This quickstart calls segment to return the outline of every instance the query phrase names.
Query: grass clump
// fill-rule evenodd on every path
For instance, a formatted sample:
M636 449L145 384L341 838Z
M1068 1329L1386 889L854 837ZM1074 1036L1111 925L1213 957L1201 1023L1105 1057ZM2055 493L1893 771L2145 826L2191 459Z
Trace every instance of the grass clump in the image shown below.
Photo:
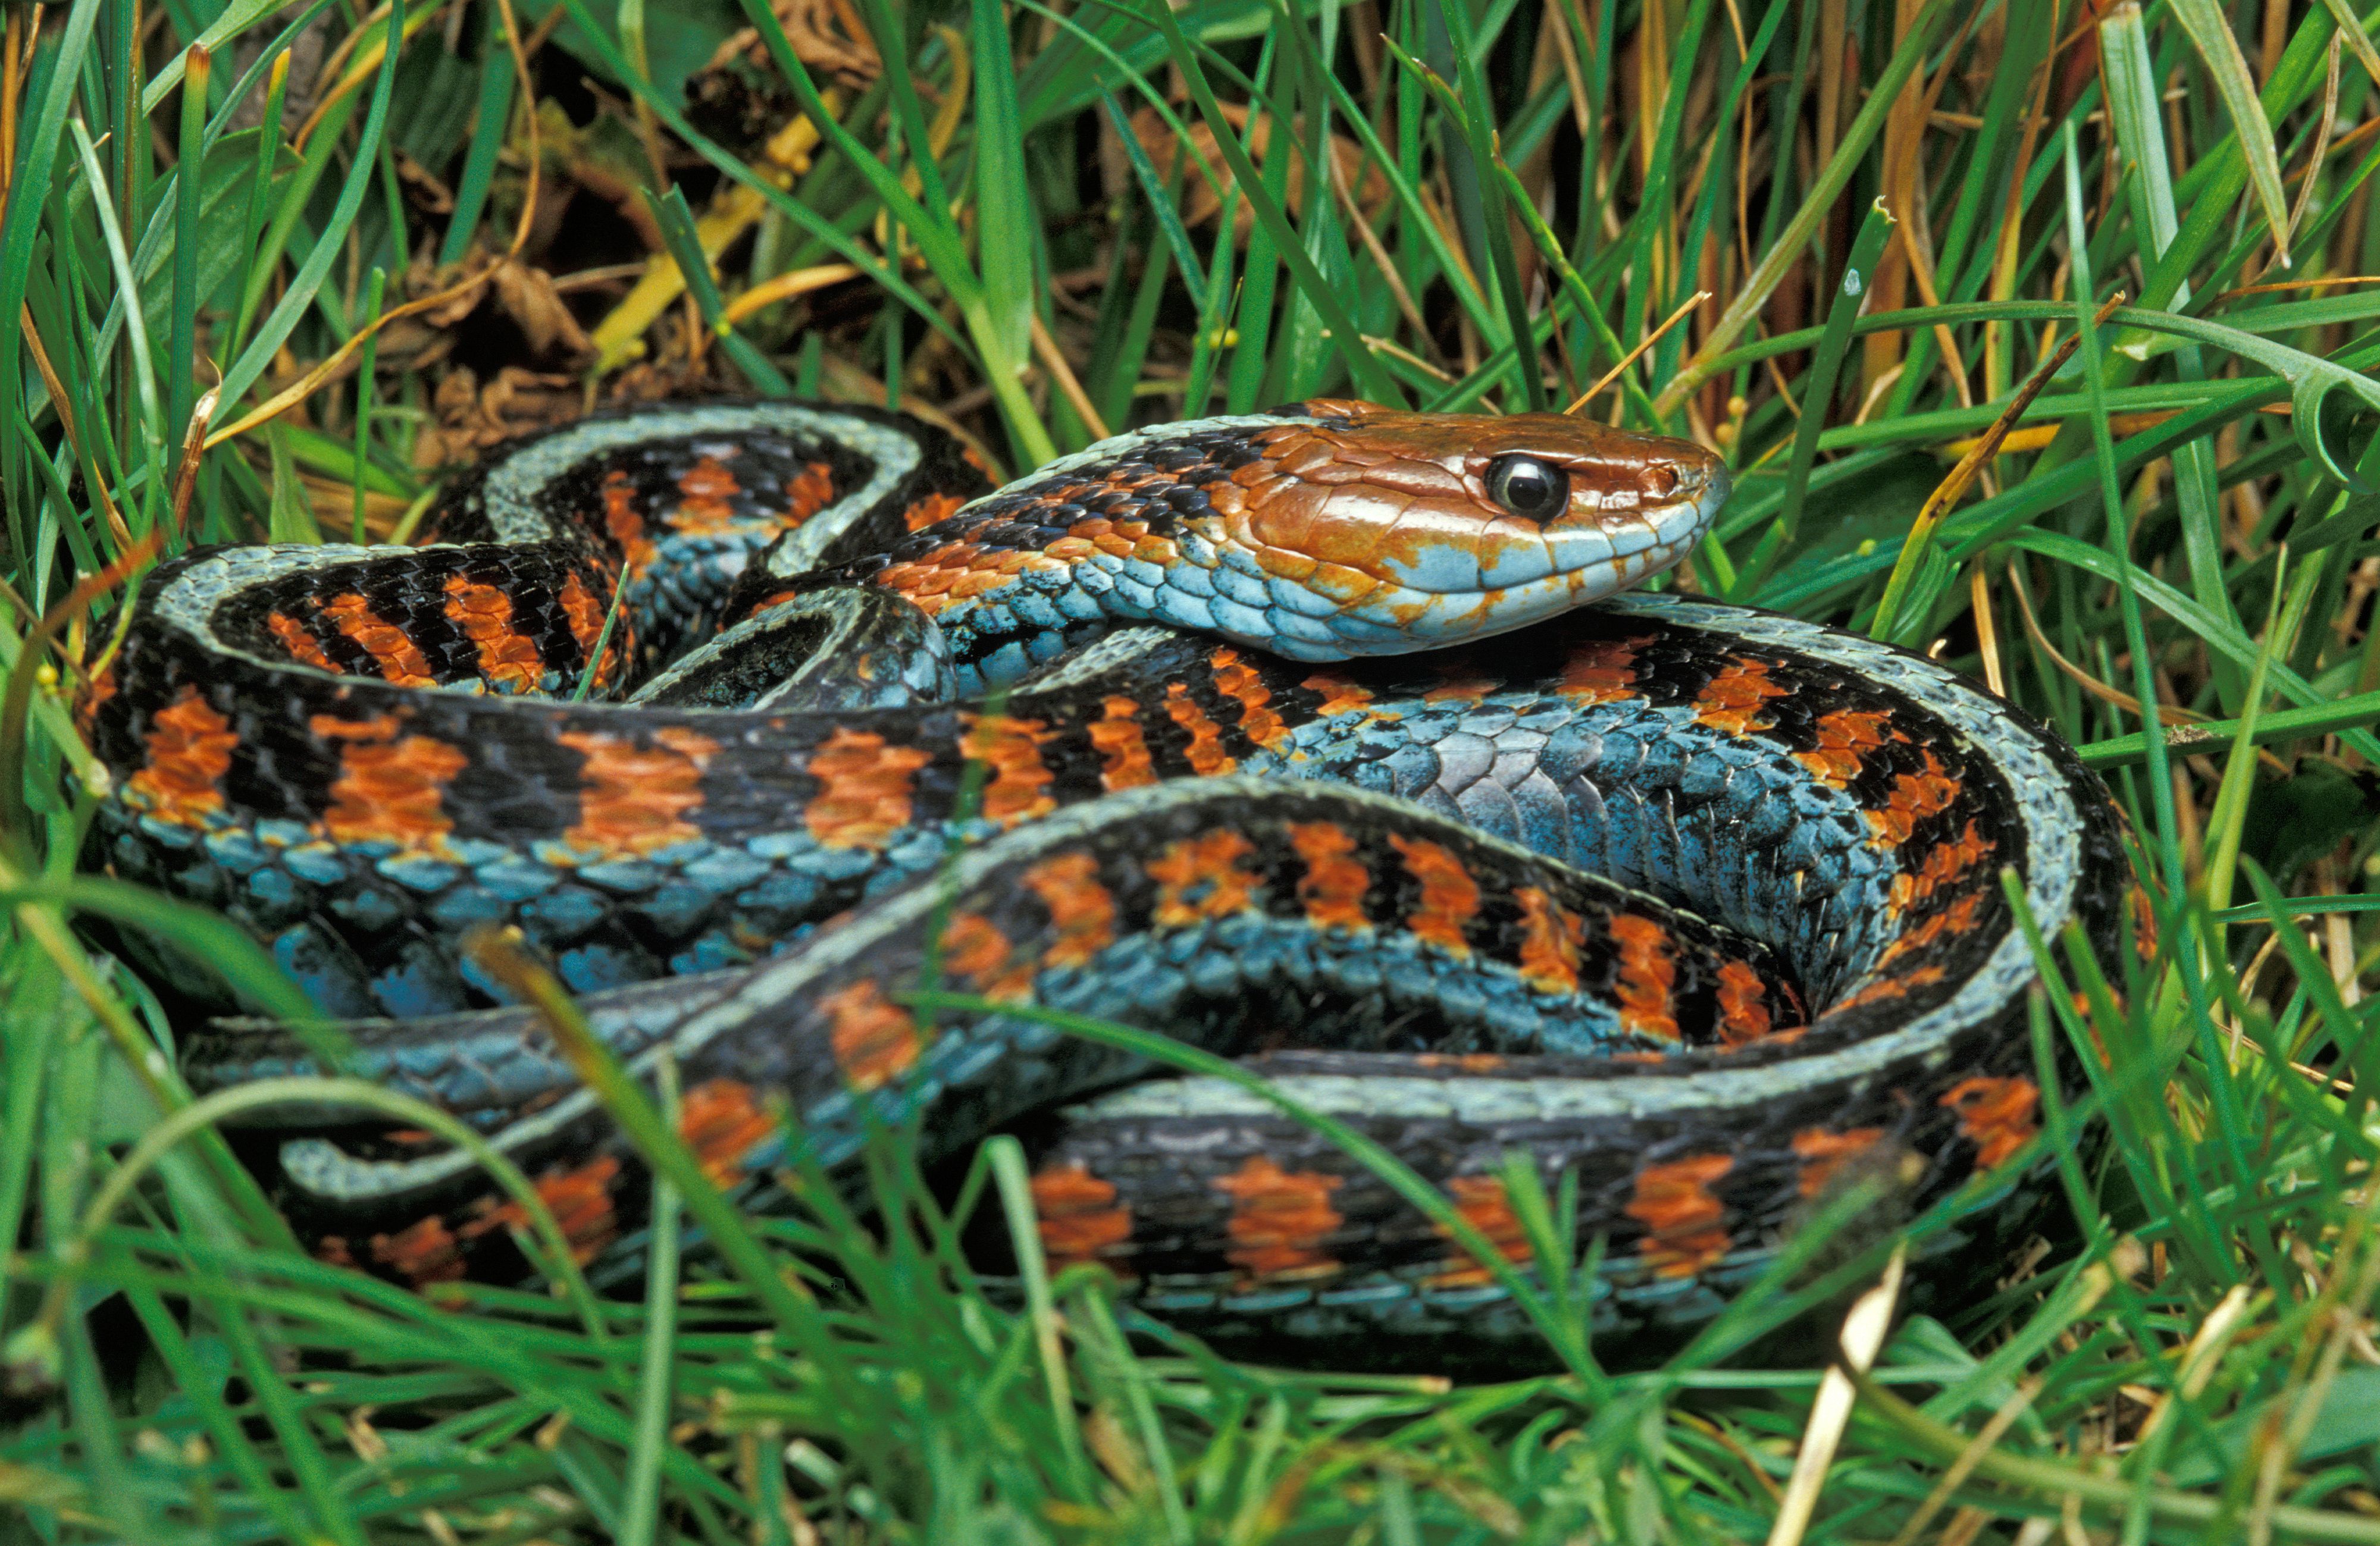
M2380 552L2370 368L2380 359L2380 54L2356 6L1809 0L1096 1L1092 5L421 0L356 6L77 0L7 10L0 48L0 1315L18 1373L55 1379L0 1431L1 1529L38 1540L1758 1540L1769 1536L1816 1397L1818 1367L1730 1367L1761 1304L1658 1371L1487 1383L1284 1373L1129 1336L1095 1283L1061 1275L1012 1309L987 1298L892 1142L873 1177L891 1230L835 1214L753 1226L757 1261L806 1263L809 1292L763 1272L682 1271L667 1249L642 1301L466 1287L428 1301L304 1258L174 1078L157 996L78 925L128 923L210 964L263 1009L293 1009L290 986L218 918L109 881L81 849L99 780L69 712L128 584L195 542L402 537L444 468L501 436L609 400L720 388L899 404L947 423L1013 471L1128 426L1333 393L1438 409L1566 406L1722 449L1739 491L1679 585L1872 633L1937 655L2063 731L2110 779L2158 888L2156 969L2122 999L2082 974L2037 1005L2036 1036L2096 1038L2119 1071L2051 1130L2103 1121L2103 1149L2060 1144L2065 1214L1988 1298L1901 1323L1857 1401L1801 1540L2380 1540L2380 1377L2368 977L2380 904ZM994 1143L961 1202L1015 1202L1015 1153Z

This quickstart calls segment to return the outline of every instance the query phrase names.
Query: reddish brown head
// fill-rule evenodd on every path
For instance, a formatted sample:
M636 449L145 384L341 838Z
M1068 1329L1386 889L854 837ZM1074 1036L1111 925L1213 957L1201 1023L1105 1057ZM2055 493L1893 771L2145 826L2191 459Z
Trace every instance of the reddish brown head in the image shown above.
M1689 441L1630 434L1562 415L1425 415L1327 399L1303 405L1253 435L1263 457L1232 476L1233 490L1209 489L1229 548L1243 550L1269 581L1284 581L1312 598L1307 608L1282 595L1281 610L1302 614L1315 653L1394 653L1503 632L1599 598L1682 560L1707 529L1730 486L1718 458Z

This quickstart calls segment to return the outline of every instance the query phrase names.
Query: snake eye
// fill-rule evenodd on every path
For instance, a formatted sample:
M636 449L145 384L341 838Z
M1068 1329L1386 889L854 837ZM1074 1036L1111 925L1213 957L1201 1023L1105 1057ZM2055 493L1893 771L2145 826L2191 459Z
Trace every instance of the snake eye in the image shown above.
M1486 487L1491 499L1513 514L1539 523L1560 514L1567 505L1570 489L1568 472L1533 456L1516 453L1499 456L1487 469Z

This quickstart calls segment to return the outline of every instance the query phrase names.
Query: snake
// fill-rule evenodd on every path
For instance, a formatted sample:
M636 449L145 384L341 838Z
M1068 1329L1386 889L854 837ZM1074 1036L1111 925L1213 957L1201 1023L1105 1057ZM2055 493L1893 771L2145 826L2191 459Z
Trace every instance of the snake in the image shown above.
M905 1123L929 1163L1013 1131L1029 1154L1030 1234L982 1247L1105 1278L1148 1321L1269 1359L1463 1369L1548 1356L1522 1294L1548 1235L1582 1251L1576 1310L1598 1350L1673 1347L1778 1263L1803 1222L1853 1178L1889 1170L1905 1210L1982 1192L1919 1252L1949 1291L2046 1191L2050 1109L2087 1086L2081 1053L2032 1033L2039 938L2077 933L2112 982L2148 946L2118 807L2062 738L1938 662L1854 633L1642 583L1694 553L1730 490L1726 465L1704 447L1554 414L1428 414L1325 399L1124 432L997 488L964 442L904 414L783 400L662 403L602 412L500 446L445 487L417 546L250 545L194 549L149 573L76 712L112 783L93 819L90 863L223 912L254 936L348 1037L343 1070L451 1111L525 1172L581 1262L633 1265L649 1233L652 1170L470 938L509 927L637 1077L674 1079L677 1141L753 1214L796 1209L804 1173L856 1186L875 1132ZM414 1286L522 1273L524 1213L466 1152L334 1100L248 1111L236 1136L302 1240L321 1258ZM333 1069L316 1039L232 1013L188 1025L176 1051L193 1091ZM1142 1043L1071 1033L1068 1016L1157 1033L1241 1067L1186 1078ZM1439 1195L1433 1211L1342 1138L1353 1130Z

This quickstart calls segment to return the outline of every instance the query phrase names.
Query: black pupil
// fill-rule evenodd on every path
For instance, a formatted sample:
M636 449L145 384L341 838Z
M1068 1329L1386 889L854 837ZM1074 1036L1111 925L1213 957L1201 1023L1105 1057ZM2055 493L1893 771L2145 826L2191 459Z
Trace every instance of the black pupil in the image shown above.
M1504 459L1491 473L1488 490L1499 502L1515 513L1541 519L1556 511L1566 499L1564 474L1531 457L1514 456Z

